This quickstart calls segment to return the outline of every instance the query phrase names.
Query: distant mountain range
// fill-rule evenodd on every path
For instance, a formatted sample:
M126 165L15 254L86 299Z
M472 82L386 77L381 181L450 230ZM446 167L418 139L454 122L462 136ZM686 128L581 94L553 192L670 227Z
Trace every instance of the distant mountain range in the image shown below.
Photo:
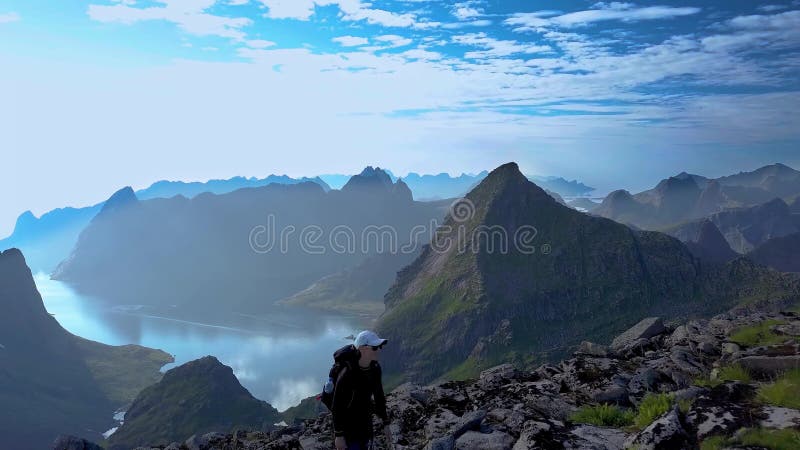
M646 316L659 315L667 318L699 316L724 309L736 303L787 297L800 293L796 278L759 266L742 257L723 265L698 260L681 241L659 232L637 231L608 219L588 215L563 206L520 173L516 164L510 163L493 170L466 198L474 204L474 214L467 219L448 216L440 240L460 243L459 230L466 239L463 252L455 244L437 249L427 246L420 257L401 271L385 297L386 309L376 325L379 334L390 338L382 362L391 386L407 380L421 381L474 376L478 370L499 362L545 360L560 356L582 340L604 341ZM512 245L510 240L523 226L536 228L535 238L522 247ZM501 251L495 236L485 230L505 230L509 243L507 251Z
M139 390L160 378L159 367L174 360L165 352L133 345L116 347L82 339L67 332L45 309L31 273L22 254L18 249L13 248L0 253L0 368L0 448L20 450L50 448L58 434L70 434L96 440L102 439L101 433L113 426L112 414L116 409L132 400Z
M54 209L43 214L38 218L30 211L26 211L19 216L11 235L0 241L0 249L15 247L23 250L33 271L50 273L58 263L67 257L74 246L80 233L101 209L104 201L94 205L85 207L69 207ZM212 179L206 182L159 181L144 189L135 192L138 199L168 198L178 195L188 198L192 198L201 193L206 192L221 194L248 187L264 186L272 183L283 184L295 184L305 182L313 182L320 185L325 191L330 190L329 186L319 178L292 178L285 175L270 175L264 178L253 178L235 177L225 180Z
M58 208L47 212L36 218L31 211L26 211L19 216L11 235L4 239L0 239L0 249L18 247L26 253L28 263L34 272L52 272L58 263L68 256L80 233L100 210L104 201L91 206ZM310 182L320 185L325 192L330 191L332 186L339 190L351 179L352 175L330 174L307 178L294 178L284 175L270 175L264 178L248 177L234 177L227 179L214 179L204 182L190 182L162 180L135 192L139 200L173 197L179 195L190 199L202 193L225 194L239 189L265 186L273 183L286 185ZM447 199L461 196L487 175L485 171L475 175L464 174L454 177L444 173L436 175L422 175L411 172L403 181L411 189L413 197L418 200ZM583 195L593 189L576 181L568 181L558 177L538 177L545 181L545 187L563 196ZM383 170L394 183L398 180L389 170Z
M703 223L710 222L718 229L733 250L741 254L747 253L770 239L800 232L800 214L792 212L787 204L779 197L754 206L728 209L710 215L706 218L685 223L664 229L665 232L684 241L692 241L694 236Z
M628 191L618 190L610 193L597 208L591 209L592 213L644 229L662 229L688 221L705 217L727 209L752 206L778 198L795 202L800 192L800 172L788 166L777 163L748 172L712 179L683 172L677 175L661 181L655 188L632 195Z
M81 234L69 258L62 262L53 273L53 278L69 282L80 292L98 294L113 301L138 303L145 302L191 305L225 304L227 308L257 310L305 289L324 277L357 265L370 256L380 253L377 243L398 248L421 236L412 236L412 229L442 217L447 206L434 202L415 202L407 186L401 180L393 184L384 171L370 167L350 180L341 190L326 191L313 182L288 185L273 184L255 188L247 188L220 195L204 193L190 199L180 196L167 199L139 200L129 187L113 195ZM337 251L332 241L335 233L359 247L352 251ZM290 232L283 241L281 232ZM266 250L258 245L267 245L274 245ZM315 239L309 232L320 233Z

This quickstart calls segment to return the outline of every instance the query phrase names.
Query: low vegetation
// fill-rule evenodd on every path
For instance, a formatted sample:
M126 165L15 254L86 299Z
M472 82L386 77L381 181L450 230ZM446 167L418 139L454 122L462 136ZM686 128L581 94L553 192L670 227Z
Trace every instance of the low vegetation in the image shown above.
M584 423L599 426L607 426L619 428L631 425L634 422L635 414L631 411L620 408L614 405L603 404L592 406L584 406L571 416L570 421L578 423Z
M770 328L776 325L780 325L786 323L778 320L766 320L757 324L740 328L730 335L730 341L748 347L771 345L781 343L788 339L788 337L774 332Z
M800 409L800 369L795 369L786 373L773 383L766 384L760 387L758 391L758 398L761 402L772 405L798 409Z
M753 429L746 429L739 433L734 437L714 436L707 438L700 443L700 450L720 450L732 446L748 446L761 447L773 450L795 450L800 448L800 431L789 429L766 429L757 428Z
M721 367L717 372L716 376L712 377L702 377L694 380L695 385L703 387L713 388L722 384L727 381L738 381L746 383L751 382L752 378L748 370L737 364Z
M634 420L634 425L639 429L644 429L659 417L671 409L673 402L673 396L664 392L659 394L647 394L643 399L638 408L638 412Z

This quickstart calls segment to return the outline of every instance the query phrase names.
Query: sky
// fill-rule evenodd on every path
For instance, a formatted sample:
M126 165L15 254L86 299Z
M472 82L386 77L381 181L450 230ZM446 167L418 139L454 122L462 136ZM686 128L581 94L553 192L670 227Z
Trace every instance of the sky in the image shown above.
M56 207L93 205L127 184L138 190L160 179L195 180L276 174L307 176L324 173L356 173L367 165L386 167L396 173L473 173L515 160L525 173L575 178L604 192L618 188L640 191L681 170L714 177L777 162L800 168L800 76L800 0L627 2L561 1L305 0L0 0L0 236L8 236L19 213L31 209L37 216Z

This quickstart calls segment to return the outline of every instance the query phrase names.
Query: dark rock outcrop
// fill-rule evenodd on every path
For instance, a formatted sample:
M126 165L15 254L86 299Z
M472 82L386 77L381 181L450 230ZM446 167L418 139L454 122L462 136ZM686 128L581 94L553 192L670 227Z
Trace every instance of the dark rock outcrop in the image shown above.
M134 401L126 413L124 423L109 439L110 449L127 449L144 444L190 439L195 434L196 447L203 447L202 440L197 437L209 432L221 431L228 432L236 428L243 428L267 431L273 429L280 419L280 414L268 403L256 399L238 382L231 368L222 364L214 357L209 356L187 363L167 371L161 381L143 390Z
M716 436L734 439L739 429L760 427L771 429L800 428L800 411L790 408L765 405L756 399L756 389L766 381L718 381L713 387L698 386L699 381L713 375L720 366L733 364L750 354L775 353L769 347L740 348L734 356L722 349L737 329L767 320L781 321L789 328L800 327L800 315L767 306L763 308L739 308L706 320L693 320L678 326L653 326L659 320L650 320L627 331L616 342L627 341L634 336L641 340L644 353L599 357L580 353L555 365L521 368L506 363L483 371L476 380L438 382L431 385L403 384L387 395L394 450L506 449L511 450L555 449L697 449L703 440ZM285 449L328 449L332 447L331 418L327 412L318 417L270 432L211 433L197 436L182 444L161 445L154 448L216 450L232 448ZM579 408L609 401L594 398L599 387L623 386L629 401L622 405L634 411L647 395L666 394L673 403L650 422L640 423L638 427L618 428L581 423L573 415ZM379 432L377 449L387 448Z

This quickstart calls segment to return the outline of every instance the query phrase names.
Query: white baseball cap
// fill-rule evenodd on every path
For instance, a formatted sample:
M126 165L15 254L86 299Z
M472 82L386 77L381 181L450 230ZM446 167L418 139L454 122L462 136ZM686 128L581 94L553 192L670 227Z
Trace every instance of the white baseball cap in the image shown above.
M386 344L389 340L380 338L376 333L370 330L364 330L357 335L354 342L354 346L357 348L364 345L375 346L381 346Z

